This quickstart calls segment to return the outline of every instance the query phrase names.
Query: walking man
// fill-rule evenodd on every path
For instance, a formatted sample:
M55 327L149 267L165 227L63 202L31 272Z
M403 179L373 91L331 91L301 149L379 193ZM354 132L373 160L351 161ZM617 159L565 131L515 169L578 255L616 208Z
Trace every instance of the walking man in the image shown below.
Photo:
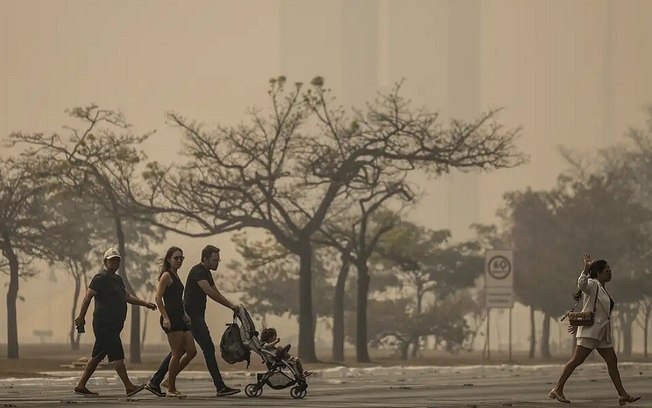
M228 396L239 393L240 389L235 389L227 386L222 379L215 356L215 346L211 338L209 329L205 321L205 314L207 299L209 297L216 302L236 312L238 307L225 298L216 287L211 272L216 270L221 260L220 255L220 249L212 245L208 245L202 250L200 263L194 266L189 272L184 291L184 307L191 321L191 331L194 338L202 350L207 367L216 388L216 397ZM160 387L164 377L168 370L171 357L171 352L162 362L158 370L145 386L149 391L158 396L165 396Z
M125 386L125 392L128 397L132 396L144 389L144 384L137 386L130 381L124 363L124 353L120 337L126 317L127 303L146 307L155 311L156 305L142 300L127 292L121 277L116 273L120 265L121 257L118 251L110 247L103 255L103 270L94 276L90 283L82 303L79 315L74 321L79 330L85 323L85 316L92 298L96 299L92 325L96 341L93 347L91 357L84 370L82 376L74 390L76 394L87 396L98 396L98 393L90 391L86 386L87 382L94 372L101 361L108 355L108 362L113 362L115 370Z

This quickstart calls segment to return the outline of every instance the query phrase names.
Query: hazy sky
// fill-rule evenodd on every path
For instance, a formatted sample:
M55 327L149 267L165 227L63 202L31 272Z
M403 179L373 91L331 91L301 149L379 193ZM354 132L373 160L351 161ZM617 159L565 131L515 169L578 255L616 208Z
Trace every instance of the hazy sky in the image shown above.
M478 18L461 19L448 1L403 0L357 1L166 1L62 1L0 0L0 136L15 130L52 132L68 122L64 110L69 107L94 103L103 107L122 110L137 131L158 130L146 146L150 157L172 162L179 147L179 135L164 123L164 112L174 110L204 122L232 124L240 121L247 106L265 106L268 78L283 74L291 81L309 82L314 75L323 75L345 104L359 104L396 81L405 79L404 91L417 105L424 104L447 115L451 112L451 95L469 91L478 108L505 107L499 118L508 126L523 126L523 136L518 145L532 160L522 167L479 176L478 213L470 222L493 222L505 190L551 187L563 166L555 147L561 145L590 149L620 140L628 126L642 127L645 123L644 107L652 101L652 23L652 1L550 0L465 2L465 6L479 11ZM64 340L70 305L66 278L50 286L45 275L21 284L21 293L28 301L19 305L19 334L21 341L33 341L32 329L53 327L56 339ZM447 180L429 181L420 176L414 178L428 195L410 217L432 228L449 228L451 202L465 198L448 196ZM226 237L197 241L173 237L166 244L181 244L191 261L207 241L228 248L233 248ZM456 70L463 68L457 53L476 55L469 82L451 87ZM477 32L479 43L457 47L455 32ZM48 307L37 307L35 300L49 291L63 294L50 300ZM65 317L51 316L51 309L67 311ZM0 342L5 342L6 326L0 324ZM0 320L5 321L6 309L2 301Z

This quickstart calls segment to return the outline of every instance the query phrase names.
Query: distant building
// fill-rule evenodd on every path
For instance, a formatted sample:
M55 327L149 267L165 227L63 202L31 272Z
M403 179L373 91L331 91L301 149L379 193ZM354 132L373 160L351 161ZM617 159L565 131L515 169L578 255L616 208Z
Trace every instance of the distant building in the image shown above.
M469 119L477 117L481 110L481 5L479 0L464 0L429 2L392 2L385 0L314 2L298 0L285 0L281 2L280 23L280 60L279 73L286 76L289 82L308 81L315 75L324 75L327 87L333 89L340 103L346 106L363 107L366 102L373 100L379 91L386 91L396 82L405 79L404 95L415 99L414 106L425 105L430 109L442 112L444 122L450 117ZM465 174L455 172L443 181L437 181L435 210L429 214L433 228L450 228L455 240L470 236L469 225L480 220L480 189L481 175L477 173ZM316 13L320 15L319 19L309 17Z

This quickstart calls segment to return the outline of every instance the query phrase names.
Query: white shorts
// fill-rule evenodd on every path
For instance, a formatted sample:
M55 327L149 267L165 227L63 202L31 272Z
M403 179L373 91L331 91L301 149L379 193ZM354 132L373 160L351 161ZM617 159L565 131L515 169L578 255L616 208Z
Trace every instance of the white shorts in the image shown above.
M613 348L613 344L605 339L601 340L590 338L582 338L578 337L576 340L576 345L584 347L590 349Z

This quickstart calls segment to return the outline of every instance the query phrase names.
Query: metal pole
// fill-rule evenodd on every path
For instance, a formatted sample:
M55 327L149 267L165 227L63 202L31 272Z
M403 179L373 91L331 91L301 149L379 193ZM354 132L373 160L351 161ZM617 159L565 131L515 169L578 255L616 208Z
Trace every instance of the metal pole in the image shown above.
M487 327L486 331L487 339L486 337L487 347L487 359L489 362L490 358L490 308L487 308Z
M509 310L509 362L512 362L512 312L513 308L512 306Z

